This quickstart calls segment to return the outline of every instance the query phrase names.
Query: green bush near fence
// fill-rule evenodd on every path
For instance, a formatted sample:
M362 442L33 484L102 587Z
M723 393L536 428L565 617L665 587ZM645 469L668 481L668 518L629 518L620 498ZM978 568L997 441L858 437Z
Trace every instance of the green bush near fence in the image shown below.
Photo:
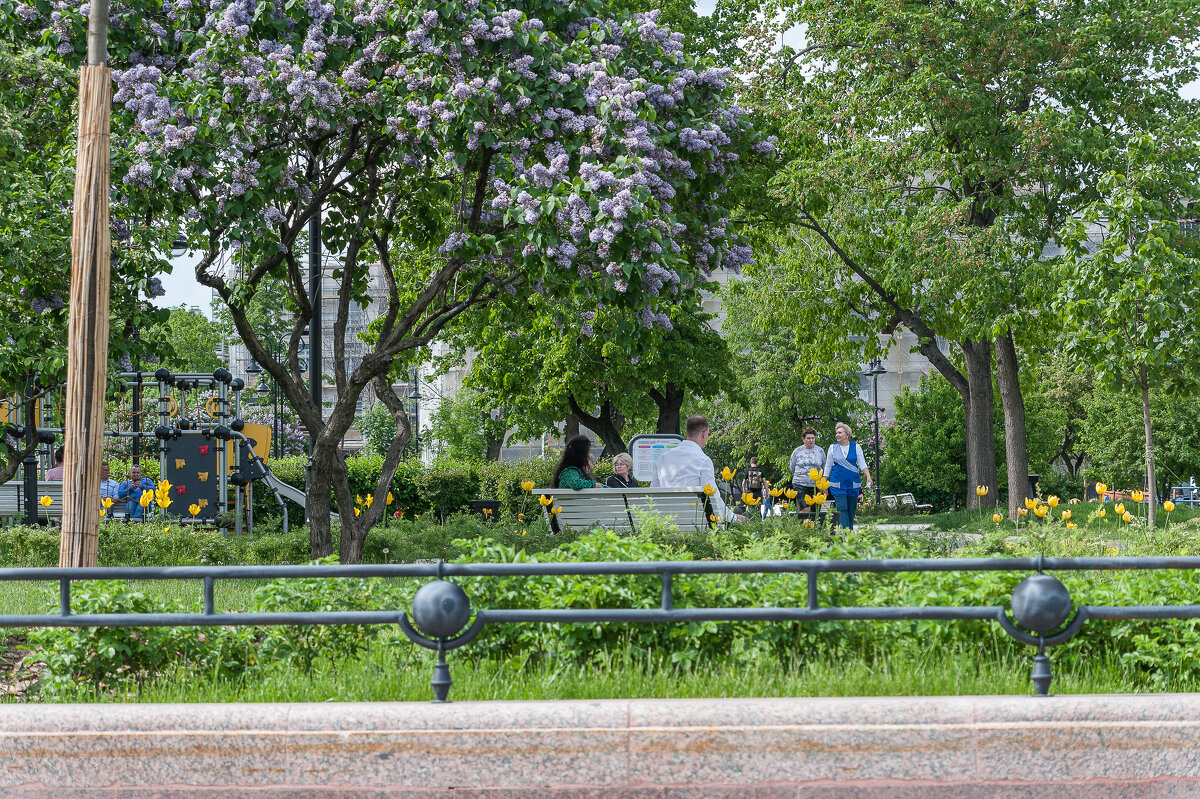
M525 666L600 664L615 656L666 658L683 668L717 662L800 664L841 658L862 659L893 651L961 659L965 653L987 651L1028 659L1030 649L1008 638L994 622L906 621L902 622L738 623L701 622L671 625L570 624L491 625L458 656ZM30 642L56 656L47 658L39 687L45 697L71 696L82 679L122 690L182 666L252 681L264 660L307 670L316 662L340 662L373 645L410 646L394 626L331 628L215 628L142 637L135 631L90 632L55 628L32 632ZM1162 621L1089 622L1075 640L1051 650L1057 673L1081 667L1098 658L1117 659L1137 675L1137 686L1147 689L1200 681L1200 622ZM820 604L847 606L1008 606L1012 591L1025 575L998 571L823 575L820 579ZM657 608L660 586L655 576L562 576L457 579L479 608ZM545 562L669 560L693 557L677 531L664 522L633 538L599 530L536 553L493 538L451 542L465 562ZM419 580L277 580L257 590L247 611L311 610L321 608L409 608ZM901 558L928 555L924 543L864 532L832 544L818 538L802 540L763 528L761 537L741 539L713 536L716 556L731 559L839 558ZM805 607L807 586L803 575L676 575L672 588L675 607ZM1188 604L1194 596L1194 579L1189 572L1100 571L1063 575L1076 605ZM110 609L163 609L123 583L82 583L75 592L77 613ZM54 608L54 597L47 593L47 608Z

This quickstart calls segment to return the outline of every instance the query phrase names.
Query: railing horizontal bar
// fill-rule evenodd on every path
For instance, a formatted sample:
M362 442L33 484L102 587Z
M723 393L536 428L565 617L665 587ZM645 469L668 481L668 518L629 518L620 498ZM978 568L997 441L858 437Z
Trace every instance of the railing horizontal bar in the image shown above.
M1200 569L1200 557L1120 557L1114 558L1045 558L1039 563L1037 558L975 558L839 560L705 561L609 562L569 563L445 563L442 568L444 576L520 576L645 574L656 575L667 572L675 574L817 573L852 573L1004 571L1036 571L1039 567L1046 571L1155 569ZM48 568L0 568L0 580L175 579L249 579L367 577L436 577L437 565L432 563L413 564L236 566Z
M994 620L1004 609L996 607L932 607L917 607L821 608L813 611L805 608L694 608L665 610L655 609L573 609L485 610L484 614L488 623L517 623L526 622L559 623L621 622L640 623L659 623L703 621L906 620L932 619L953 620Z
M218 613L214 614L194 613L101 614L59 615L0 615L0 628L15 627L116 627L217 626L267 626L333 624L397 624L401 610L386 611L364 611L285 613Z
M1165 605L1160 606L1097 607L1093 606L1087 606L1088 617L1092 619L1123 620L1134 619L1187 618L1200 618L1200 605Z

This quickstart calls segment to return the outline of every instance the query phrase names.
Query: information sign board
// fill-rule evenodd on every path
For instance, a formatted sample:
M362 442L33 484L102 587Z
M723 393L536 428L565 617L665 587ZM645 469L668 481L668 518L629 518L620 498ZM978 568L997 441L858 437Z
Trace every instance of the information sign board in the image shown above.
M633 460L633 476L637 481L650 482L654 477L658 459L667 451L676 447L684 440L682 436L674 434L640 434L632 438L629 444L629 453Z

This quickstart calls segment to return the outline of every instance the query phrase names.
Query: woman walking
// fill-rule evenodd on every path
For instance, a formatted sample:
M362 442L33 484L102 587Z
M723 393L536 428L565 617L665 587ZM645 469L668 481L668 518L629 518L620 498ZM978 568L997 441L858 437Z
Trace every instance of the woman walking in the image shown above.
M854 528L854 519L859 497L863 484L860 480L860 473L865 476L865 484L868 489L872 486L872 478L861 449L856 442L851 441L852 432L850 426L840 422L835 426L836 442L830 445L825 462L824 474L830 481L830 490L838 511L838 523L850 531Z
M815 469L819 474L823 471L826 459L825 452L815 445L817 434L815 428L807 427L802 434L803 443L792 452L789 462L789 469L792 475L792 487L797 493L806 497L812 497L819 493L814 480L809 474ZM818 506L806 504L801 499L799 513L817 513Z

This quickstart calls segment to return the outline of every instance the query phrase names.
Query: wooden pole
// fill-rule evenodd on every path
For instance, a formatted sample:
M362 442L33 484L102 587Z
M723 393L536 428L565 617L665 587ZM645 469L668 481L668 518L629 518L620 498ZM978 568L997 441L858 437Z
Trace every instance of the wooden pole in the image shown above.
M63 567L96 567L100 501L100 468L103 458L103 439L109 332L110 250L109 196L110 176L111 73L106 65L108 0L100 0L91 4L88 41L89 63L80 69L79 118L74 206L69 311L63 509L59 565Z

